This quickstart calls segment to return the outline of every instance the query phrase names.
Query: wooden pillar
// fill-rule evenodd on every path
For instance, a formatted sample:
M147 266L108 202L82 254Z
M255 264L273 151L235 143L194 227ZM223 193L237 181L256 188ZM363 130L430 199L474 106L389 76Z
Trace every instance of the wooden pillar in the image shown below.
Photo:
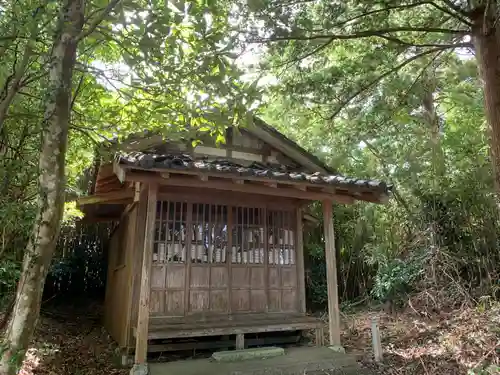
M304 313L306 312L305 278L304 256L303 241L303 210L299 207L296 211L296 259L297 269L298 291L298 296L299 312Z
M328 200L322 201L323 210L325 249L327 281L328 303L329 327L329 337L331 346L340 346L340 319L338 297L338 287L337 274L336 259L335 240L332 211L332 201Z
M236 350L243 350L245 348L244 339L244 334L237 334L236 337Z
M139 301L138 316L136 335L135 365L145 365L147 361L147 349L149 321L150 289L151 289L150 280L152 261L154 238L158 188L158 184L151 184L148 186L147 203L147 209L143 248L143 253Z

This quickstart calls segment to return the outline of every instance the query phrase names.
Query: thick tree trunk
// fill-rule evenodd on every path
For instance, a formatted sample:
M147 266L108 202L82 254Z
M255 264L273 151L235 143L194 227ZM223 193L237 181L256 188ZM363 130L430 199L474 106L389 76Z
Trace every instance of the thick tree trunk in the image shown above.
M65 0L61 5L58 28L54 42L50 72L50 82L45 109L42 144L39 165L39 187L38 214L32 230L31 237L26 249L23 264L22 276L18 286L16 300L11 320L7 329L2 347L0 366L0 375L14 375L22 363L39 315L40 305L44 283L58 237L64 202L65 184L65 159L70 113L72 77L76 57L77 39L82 29L84 17L84 0Z
M489 11L485 18L484 10L477 12L477 16L474 21L473 40L480 73L483 82L485 107L486 116L490 141L490 148L492 160L492 167L494 175L494 181L497 197L497 201L500 202L500 29L495 23L497 8L492 1Z

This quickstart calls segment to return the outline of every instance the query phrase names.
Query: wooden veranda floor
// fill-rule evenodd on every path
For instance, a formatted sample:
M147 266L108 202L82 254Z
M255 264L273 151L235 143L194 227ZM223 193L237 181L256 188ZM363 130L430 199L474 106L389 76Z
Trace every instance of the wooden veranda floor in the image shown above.
M237 316L218 317L213 319L200 321L193 318L178 319L151 317L150 322L148 340L194 337L215 336L256 333L292 331L316 329L322 329L324 323L319 319L314 317L297 315L267 315L249 316L245 315Z
M194 318L177 318L151 317L148 336L148 352L159 352L196 349L236 348L240 349L245 347L275 344L283 344L299 342L301 331L310 330L315 330L317 345L323 345L323 322L319 319L314 317L299 315L271 314L261 314L259 315L238 315L213 317L205 320L201 320ZM134 337L136 333L134 328Z

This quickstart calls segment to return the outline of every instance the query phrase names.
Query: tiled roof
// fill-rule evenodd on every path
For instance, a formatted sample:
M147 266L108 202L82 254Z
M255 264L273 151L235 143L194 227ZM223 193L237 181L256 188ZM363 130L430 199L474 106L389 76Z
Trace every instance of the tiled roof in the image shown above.
M221 173L244 177L253 177L264 178L278 182L287 180L290 181L299 182L336 187L340 189L362 191L383 194L389 194L393 186L378 180L372 180L351 178L338 175L330 175L287 170L285 166L272 166L255 162L248 166L243 166L228 160L222 159L215 160L199 159L195 159L189 155L183 154L168 154L164 155L139 152L132 152L130 153L121 153L117 155L116 159L120 165L148 169L164 169L184 171L195 171L211 173Z

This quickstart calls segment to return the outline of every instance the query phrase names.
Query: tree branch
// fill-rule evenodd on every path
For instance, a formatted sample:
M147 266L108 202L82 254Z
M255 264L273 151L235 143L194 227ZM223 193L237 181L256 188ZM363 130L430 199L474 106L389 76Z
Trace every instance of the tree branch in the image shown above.
M95 20L90 25L87 30L81 32L79 36L76 39L75 43L77 43L81 40L85 38L94 32L94 31L104 19L114 8L121 0L111 0L109 4L107 6Z
M458 46L455 44L416 44L394 37L382 34L380 35L373 35L374 37L378 37L397 44L409 47L426 48L455 48ZM303 55L296 58L291 59L278 66L278 68L284 66L300 61L309 57L321 51L327 47L331 44L337 39L331 37L328 41ZM460 46L466 48L473 48L473 44L471 43L461 43Z
M395 43L398 44L410 47L427 48L454 48L457 46L455 43L449 44L435 44L431 43L427 44L426 43L420 44L416 44L394 37L382 34L383 35L374 35L375 37L379 37ZM465 48L472 48L473 46L472 42L463 42L465 43L460 43L461 46Z
M20 89L21 87L21 81L23 77L30 58L32 54L32 48L31 43L27 43L23 55L22 60L20 64L17 68L14 66L15 71L13 76L13 80L11 84L7 81L5 88L6 96L0 101L0 132L2 131L3 125L8 112L8 110L14 98Z
M342 110L346 106L362 93L370 88L388 76L398 71L407 65L416 60L427 55L442 51L452 47L439 47L437 48L430 49L415 55L389 70L382 74L378 77L367 84L352 94L345 100L341 104L338 109L334 111L334 113L329 118L332 119L338 115ZM457 47L460 45L458 44L453 47Z
M387 164L384 158L374 145L369 142L362 136L361 140L375 157L378 159L387 178L391 177ZM405 210L409 214L411 214L411 210L408 204L405 200L399 193L395 188L392 192L396 200Z
M444 4L448 6L449 8L465 17L468 17L468 15L466 11L459 6L455 4L454 4L452 0L441 0Z
M422 1L424 2L420 2L411 4L401 5L389 6L385 8L379 9L374 10L359 14L348 19L344 21L342 21L334 25L334 27L340 27L358 19L362 18L376 14L386 12L390 12L391 10L408 9L425 5L430 3L427 1Z
M82 73L79 79L78 84L73 96L72 101L71 99L70 109L73 109L76 99L82 88L83 80L84 82L85 75L86 74Z
M277 41L298 40L310 40L323 39L344 40L364 38L374 36L380 36L385 34L401 32L432 33L438 33L458 35L465 35L469 33L469 30L422 27L414 27L409 26L405 27L400 27L375 30L367 30L349 34L320 34L308 36L304 35L276 36L265 39L259 39L250 41L254 43L264 43Z
M354 16L346 20L334 25L334 27L341 27L353 21L376 14L385 12L389 12L393 10L399 11L397 10L409 9L417 7L426 5L430 5L436 8L471 27L472 23L464 16L455 13L439 5L432 1L424 1L420 2L402 5L389 6L381 9L374 10Z
M437 9L438 9L456 19L462 22L468 26L471 27L473 26L472 22L467 18L467 16L448 9L436 3L431 1L429 4Z

